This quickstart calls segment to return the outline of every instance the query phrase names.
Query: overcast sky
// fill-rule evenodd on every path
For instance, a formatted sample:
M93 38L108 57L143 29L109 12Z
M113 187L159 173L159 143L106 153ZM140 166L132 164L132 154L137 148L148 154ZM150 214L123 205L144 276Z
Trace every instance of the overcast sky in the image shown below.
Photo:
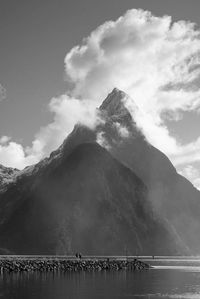
M94 125L93 105L99 104L99 97L104 95L115 85L129 93L142 111L136 116L138 124L150 142L167 154L179 172L192 181L194 185L200 188L200 160L199 73L199 55L200 51L198 30L200 26L200 0L137 0L100 0L37 1L25 1L1 0L0 19L0 82L1 86L0 119L0 164L21 168L38 160L59 144L70 131L75 121L89 114L91 121L88 126ZM70 102L65 94L71 86L66 79L73 81L73 98ZM122 68L124 73L122 77L116 75ZM104 85L104 90L99 86L98 81ZM152 15L147 15L144 11L150 11ZM176 23L180 20L185 20L181 23ZM197 23L195 28L191 23ZM92 73L92 79L87 75ZM172 18L164 17L166 14ZM88 38L83 43L83 38Z

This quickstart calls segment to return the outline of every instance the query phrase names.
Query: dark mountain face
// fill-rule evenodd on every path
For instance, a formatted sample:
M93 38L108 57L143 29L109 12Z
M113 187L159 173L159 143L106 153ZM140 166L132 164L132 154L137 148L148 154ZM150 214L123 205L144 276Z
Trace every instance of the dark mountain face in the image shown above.
M199 253L200 244L199 231L200 226L199 213L199 192L184 178L177 174L175 169L167 157L147 142L129 113L124 104L125 93L114 88L98 110L104 120L94 131L78 124L61 146L48 157L36 165L27 168L18 174L16 178L6 188L0 189L0 248L6 248L18 254L37 254L72 253L79 250L85 254L124 254L126 248L129 254L160 254ZM103 146L97 145L97 141Z
M48 166L40 168L39 179L38 174L30 176L24 175L1 196L1 217L2 223L0 233L0 239L1 247L9 249L18 254L56 254L73 253L78 250L85 254L125 254L125 248L129 254L148 254L175 253L179 252L174 236L153 212L151 206L147 200L147 188L139 178L129 169L115 159L104 149L96 143L83 143L74 148L69 154L57 157Z

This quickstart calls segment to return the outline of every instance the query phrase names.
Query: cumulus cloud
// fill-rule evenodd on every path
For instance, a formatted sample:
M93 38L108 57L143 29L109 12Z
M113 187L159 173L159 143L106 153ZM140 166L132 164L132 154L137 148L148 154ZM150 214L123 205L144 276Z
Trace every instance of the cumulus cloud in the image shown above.
M0 163L6 166L17 167L15 168L20 168L24 166L23 164L25 159L24 149L23 149L22 145L19 144L11 141L10 142L6 142L4 141L0 143ZM7 137L5 136L4 136L5 138ZM9 139L8 136L7 139Z
M108 21L93 31L88 37L83 40L82 44L72 48L65 58L66 77L72 87L70 91L71 99L65 95L51 101L49 107L54 116L53 122L39 131L31 147L23 150L25 165L31 160L37 160L46 155L60 143L71 130L75 122L87 120L91 117L93 125L96 118L94 107L98 106L111 90L116 86L131 96L125 103L149 142L167 154L176 165L181 165L193 161L200 160L200 139L184 146L171 135L165 123L166 117L179 121L182 111L200 111L200 90L199 86L200 70L200 33L193 23L184 21L172 22L171 16L156 17L147 11L132 9L115 21ZM105 144L104 135L99 134L99 142ZM137 110L131 98L136 102ZM122 134L127 134L123 129ZM10 146L11 140L6 145ZM89 117L87 113L93 115Z
M74 83L74 88L73 93L77 95L92 99L103 99L111 89L116 86L125 91L137 102L138 106L157 115L157 111L162 111L167 108L172 110L193 108L198 104L194 101L199 94L199 91L189 91L185 86L199 76L200 70L199 66L200 52L200 47L199 32L194 29L194 24L181 21L172 24L170 16L156 17L145 11L141 10L130 10L126 14L115 21L107 22L93 31L89 37L84 40L82 45L73 48L66 56L65 61L67 77ZM182 84L177 90L177 84ZM156 112L154 109L156 105Z

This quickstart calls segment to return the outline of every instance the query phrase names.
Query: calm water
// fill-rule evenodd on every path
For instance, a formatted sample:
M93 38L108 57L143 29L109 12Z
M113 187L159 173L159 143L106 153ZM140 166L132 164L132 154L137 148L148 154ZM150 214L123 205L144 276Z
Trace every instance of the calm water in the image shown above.
M155 268L147 271L135 272L128 272L124 271L114 272L76 273L55 274L51 273L43 274L45 273L2 274L0 277L0 298L13 299L77 299L81 298L88 299L102 298L107 299L118 298L116 299L129 298L185 298L192 299L196 298L200 299L200 260L190 260L192 259L178 260L163 259L151 261Z

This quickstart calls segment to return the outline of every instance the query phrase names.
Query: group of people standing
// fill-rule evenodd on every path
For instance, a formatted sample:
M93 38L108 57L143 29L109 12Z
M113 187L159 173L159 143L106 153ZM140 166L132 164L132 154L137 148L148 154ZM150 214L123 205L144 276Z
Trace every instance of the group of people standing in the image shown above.
M81 259L82 257L81 253L77 253L75 254L76 258L77 258Z

